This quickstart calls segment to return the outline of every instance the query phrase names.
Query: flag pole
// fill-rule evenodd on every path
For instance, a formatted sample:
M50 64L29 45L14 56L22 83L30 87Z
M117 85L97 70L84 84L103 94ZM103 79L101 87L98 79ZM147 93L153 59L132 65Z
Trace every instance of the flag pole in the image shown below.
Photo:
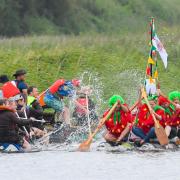
M155 18L151 17L151 32L150 30L151 38L151 47L152 47L153 31L153 27L154 19ZM153 64L150 64L150 75L152 79L153 77ZM153 48L151 48L150 57L153 58L152 49Z

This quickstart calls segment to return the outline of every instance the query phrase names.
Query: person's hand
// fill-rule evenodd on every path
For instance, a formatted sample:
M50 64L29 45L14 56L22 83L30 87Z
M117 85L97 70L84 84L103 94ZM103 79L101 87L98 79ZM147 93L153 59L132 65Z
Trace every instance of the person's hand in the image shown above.
M157 95L160 96L161 94L161 90L159 89L157 89Z
M176 110L179 110L180 108L180 104L176 104L176 108L175 106Z

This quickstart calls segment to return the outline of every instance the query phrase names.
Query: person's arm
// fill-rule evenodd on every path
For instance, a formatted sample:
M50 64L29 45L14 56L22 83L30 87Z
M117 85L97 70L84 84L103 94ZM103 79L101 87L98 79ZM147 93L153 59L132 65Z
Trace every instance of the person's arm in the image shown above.
M120 136L117 140L117 142L121 142L122 141L125 136L126 138L126 136L130 131L131 124L129 122L126 127L123 131Z
M122 104L121 105L122 110L126 113L129 112L129 111L128 107Z
M154 114L157 120L162 120L162 116L154 112Z
M84 110L85 113L89 113L90 112L77 101L75 99L74 103L75 101L75 105Z
M13 122L21 126L25 126L31 124L32 122L33 121L29 119L25 120L17 117L15 113L11 112L9 115L9 117L11 120Z

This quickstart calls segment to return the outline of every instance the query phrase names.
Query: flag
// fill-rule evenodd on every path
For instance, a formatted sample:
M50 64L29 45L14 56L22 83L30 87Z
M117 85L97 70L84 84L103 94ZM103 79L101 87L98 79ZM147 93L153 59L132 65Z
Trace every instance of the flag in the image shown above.
M154 66L155 62L150 56L148 59L148 62L149 64L153 64Z
M157 68L154 74L154 78L158 79L156 78L158 78L158 73Z
M152 40L152 43L153 45L159 53L160 56L164 64L165 68L167 68L167 61L168 55L163 45L159 39L156 33Z

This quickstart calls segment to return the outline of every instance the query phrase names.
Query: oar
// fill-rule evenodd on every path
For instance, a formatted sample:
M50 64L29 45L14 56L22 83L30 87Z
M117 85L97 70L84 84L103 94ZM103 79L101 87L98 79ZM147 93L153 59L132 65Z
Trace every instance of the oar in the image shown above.
M149 111L153 118L155 126L155 132L158 140L161 145L167 145L169 142L168 138L164 129L157 120L155 116L152 112L152 109L147 98L146 92L145 91L143 86L141 89L142 93L142 97L143 97L148 107Z
M134 103L130 109L130 111L133 111L140 102L140 100L144 99L142 97L139 101L139 99Z
M92 135L89 136L87 140L81 143L78 149L80 151L88 151L90 148L90 146L94 137L103 126L106 121L111 115L115 109L118 103L117 101L110 110L106 116L107 117L105 117L101 119L99 124L98 126Z
M44 136L37 140L37 143L41 143L45 140L44 139L48 138L53 134L57 133L58 131L63 130L61 129L65 126L62 124L59 128L54 131L52 131L44 135Z
M26 135L33 144L32 138L30 134L27 130L25 126L22 126L26 134ZM24 113L26 118L20 118L19 114L16 112L15 113L18 119L22 119L27 120L27 115L28 114ZM24 112L25 112L25 111L24 110Z
M89 102L87 94L86 95L86 104L88 113L87 114L88 123L89 133L90 137L92 133L91 130L91 125L89 113Z

